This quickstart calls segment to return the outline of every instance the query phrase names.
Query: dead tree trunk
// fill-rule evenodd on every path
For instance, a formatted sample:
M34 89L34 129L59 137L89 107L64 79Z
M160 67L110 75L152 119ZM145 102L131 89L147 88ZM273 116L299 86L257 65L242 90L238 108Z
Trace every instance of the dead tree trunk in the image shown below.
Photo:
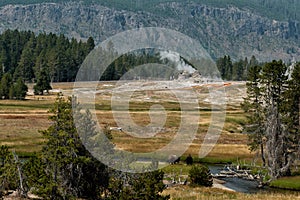
M22 171L21 168L20 164L19 159L15 152L13 152L14 159L17 167L19 179L20 185L20 196L23 197L27 197L27 193L24 188L23 181Z
M261 158L263 163L263 167L267 166L266 165L266 162L264 149L264 145L263 138L260 145L261 151Z
M289 170L292 163L292 158L289 152L288 144L286 138L287 136L282 123L280 115L276 106L274 105L270 106L266 122L266 134L267 140L266 144L267 162L267 166L269 170L269 175L271 176L271 180L276 179L281 176L285 174Z

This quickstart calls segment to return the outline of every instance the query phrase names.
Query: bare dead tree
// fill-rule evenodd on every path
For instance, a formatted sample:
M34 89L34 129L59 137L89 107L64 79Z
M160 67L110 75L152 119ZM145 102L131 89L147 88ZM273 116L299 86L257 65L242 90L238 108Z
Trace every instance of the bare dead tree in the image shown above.
M20 196L23 197L27 197L27 191L25 190L22 172L21 165L18 157L16 153L13 150L12 154L13 152L14 159L17 167L19 179L20 185Z
M279 115L278 109L276 105L270 105L265 125L266 127L266 134L267 140L266 145L267 161L267 165L271 179L270 181L279 177L287 173L291 166L293 162L293 152L289 148L289 144L287 141L288 133L282 123L280 113Z

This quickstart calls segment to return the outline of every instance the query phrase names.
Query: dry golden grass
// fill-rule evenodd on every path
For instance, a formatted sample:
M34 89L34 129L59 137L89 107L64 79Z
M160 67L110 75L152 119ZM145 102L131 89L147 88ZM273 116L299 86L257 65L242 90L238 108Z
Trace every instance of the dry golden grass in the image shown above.
M248 146L245 144L222 144L216 143L218 144L214 145L212 150L208 155L208 157L212 158L229 159L235 160L238 159L250 159L255 156L255 155L248 150ZM201 145L193 143L190 148L186 151L186 155L190 154L195 156L199 155L199 152Z
M168 113L167 120L163 132L157 134L154 138L148 139L140 139L132 137L124 132L116 131L112 132L114 138L113 142L121 149L134 152L150 152L158 149L164 146L171 141L178 131L178 127L180 123L180 112L173 111ZM209 155L211 157L218 157L245 158L249 158L253 156L249 151L247 145L247 135L238 133L231 133L225 130L221 135L219 139L217 144ZM200 119L199 123L200 125L195 139L186 153L187 154L198 155L201 145L206 134L208 129L209 124L205 123L210 121L210 115L203 115ZM112 127L116 127L117 125L113 117L112 112L108 111L97 111L97 116L99 121L102 126L108 125ZM132 119L140 125L144 125L150 123L148 112L141 111L139 112L131 112ZM230 122L230 126L234 126L234 122ZM228 126L228 122L224 126Z
M48 119L49 115L48 111L51 106L54 102L57 94L50 94L52 95L35 96L33 95L27 96L26 100L22 101L12 100L0 100L0 145L6 145L18 152L34 152L39 151L42 147L44 140L43 135L38 131L47 129L51 123Z
M17 151L28 152L33 152L41 149L41 145L44 140L39 130L46 129L49 125L48 116L44 114L12 114L6 115L2 114L0 117L0 144L9 146Z
M0 144L6 144L21 151L32 151L40 148L41 141L43 141L42 137L38 130L45 130L49 125L48 116L47 112L55 100L57 94L53 93L49 95L39 96L28 96L28 100L24 101L0 101L0 127ZM156 150L164 146L172 140L177 132L180 121L181 114L178 103L174 95L166 90L151 90L149 91L138 91L133 94L134 98L130 104L130 111L133 121L139 125L144 126L150 123L150 119L148 109L154 104L160 104L166 109L167 117L166 123L162 132L157 134L152 139L141 139L135 138L123 132L113 131L114 142L119 148L134 152L148 152ZM215 157L221 156L224 157L250 157L252 156L247 149L247 135L239 134L240 128L238 123L244 120L243 114L241 110L235 106L234 108L230 107L227 110L227 115L226 122L218 143L208 156ZM200 102L199 107L205 109L200 111L200 121L191 121L191 123L199 124L196 138L187 152L192 154L197 155L210 124L212 112L208 110L210 105L201 101L208 96L208 88L199 86L192 88L199 93ZM108 89L107 91L98 95L95 103L97 107L97 115L100 126L108 125L112 127L117 126L111 111L110 112L111 94L108 90L113 87L117 82L103 82L96 87L99 89ZM51 85L55 91L63 91L63 93L71 94L74 83L55 83ZM96 83L83 83L81 87L91 87ZM151 100L145 101L145 97L150 97ZM33 86L30 84L29 89L31 90ZM191 111L191 116L195 114ZM220 88L220 85L214 86ZM234 92L234 88L230 88Z

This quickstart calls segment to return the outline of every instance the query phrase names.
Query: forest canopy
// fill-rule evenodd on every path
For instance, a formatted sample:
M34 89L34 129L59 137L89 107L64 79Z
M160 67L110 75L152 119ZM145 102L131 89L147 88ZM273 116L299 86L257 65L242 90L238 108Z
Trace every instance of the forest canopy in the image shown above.
M0 70L0 79L5 73L9 73L15 82L18 78L22 78L26 82L36 82L43 70L45 70L50 78L52 82L59 82L74 81L79 67L87 55L95 47L93 38L89 38L86 42L78 41L74 38L70 39L61 34L60 35L41 33L37 35L30 31L7 30L2 34L0 36L0 63L2 66L2 70Z

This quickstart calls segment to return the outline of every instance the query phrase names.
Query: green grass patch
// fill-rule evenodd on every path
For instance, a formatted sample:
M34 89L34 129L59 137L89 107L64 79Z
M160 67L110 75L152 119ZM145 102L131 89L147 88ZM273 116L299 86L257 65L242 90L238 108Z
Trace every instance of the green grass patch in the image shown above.
M190 170L192 167L191 165L179 164L175 164L173 165L169 165L163 168L162 167L162 171L166 173L167 174L173 174L184 175L188 175Z
M25 159L30 158L36 156L37 153L35 152L16 152L20 159L21 158Z
M43 109L47 110L53 106L53 102L47 101L39 101L31 100L19 101L12 100L8 101L0 101L0 110L10 110L10 111L14 110L23 111L32 110Z
M242 115L232 116L228 116L227 114L225 121L227 123L237 124L241 125L245 125L246 123L246 117L245 119L244 115L240 114Z
M212 164L229 164L233 163L236 159L237 158L231 158L215 157L206 157L204 158L197 158L195 159L194 157L194 162L197 163Z
M284 177L277 180L272 181L270 185L272 187L282 189L295 190L300 191L300 176L296 176L292 177Z

